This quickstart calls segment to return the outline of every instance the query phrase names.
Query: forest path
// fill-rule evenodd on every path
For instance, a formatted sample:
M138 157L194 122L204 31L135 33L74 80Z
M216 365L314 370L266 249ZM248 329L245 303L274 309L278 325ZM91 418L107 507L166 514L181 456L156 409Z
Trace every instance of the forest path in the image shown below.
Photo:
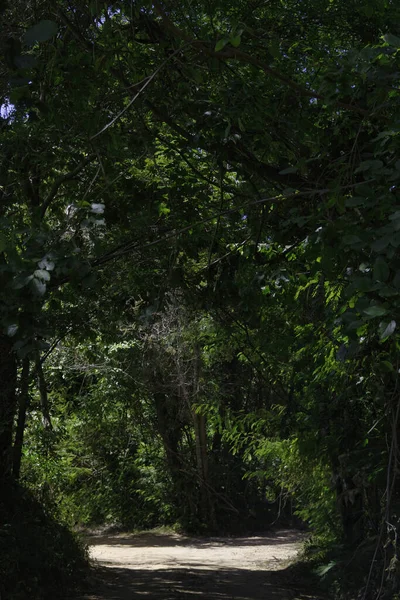
M218 537L208 538L192 538L174 534L161 534L147 533L136 535L125 534L92 536L87 539L92 557L98 565L97 577L93 584L93 590L80 598L84 600L179 600L183 599L222 600L320 600L318 596L296 589L296 583L289 581L284 568L295 558L304 536L297 531L285 530L256 536L227 538Z

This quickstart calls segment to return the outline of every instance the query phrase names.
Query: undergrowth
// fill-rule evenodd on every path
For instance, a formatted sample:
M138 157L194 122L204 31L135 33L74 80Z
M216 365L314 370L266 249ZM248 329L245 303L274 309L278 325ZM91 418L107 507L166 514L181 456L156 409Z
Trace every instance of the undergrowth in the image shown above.
M392 567L394 560L388 561L389 550L384 557L377 549L377 537L367 538L357 545L351 547L336 540L328 539L323 536L313 535L305 544L298 562L291 567L294 572L302 572L302 576L311 581L313 580L318 587L331 598L338 600L400 600L398 572L394 573Z
M0 594L1 600L48 600L62 597L79 585L83 578L87 564L87 551L77 536L65 526L57 522L33 497L27 490L15 484L3 487L0 502Z

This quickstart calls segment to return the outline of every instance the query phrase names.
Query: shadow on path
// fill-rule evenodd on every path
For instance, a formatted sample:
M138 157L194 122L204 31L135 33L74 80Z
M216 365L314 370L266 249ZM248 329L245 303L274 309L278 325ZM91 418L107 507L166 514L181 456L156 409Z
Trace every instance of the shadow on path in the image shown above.
M81 600L178 600L182 599L203 600L320 600L320 597L289 587L285 577L285 570L277 572L228 569L220 569L216 571L196 569L180 569L136 570L121 568L108 569L101 566L98 570L99 583L96 587L96 593L85 595Z

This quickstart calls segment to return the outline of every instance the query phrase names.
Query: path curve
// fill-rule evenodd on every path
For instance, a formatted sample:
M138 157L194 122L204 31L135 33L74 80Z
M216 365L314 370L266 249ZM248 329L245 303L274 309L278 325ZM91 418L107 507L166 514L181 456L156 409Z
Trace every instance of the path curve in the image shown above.
M295 583L289 581L284 568L295 558L304 537L297 531L285 530L256 536L225 538L220 537L206 538L194 538L173 534L144 533L139 535L123 534L90 536L88 540L90 555L97 566L97 576L92 591L84 596L81 600L181 600L185 599L200 600L319 600L318 596L296 589Z

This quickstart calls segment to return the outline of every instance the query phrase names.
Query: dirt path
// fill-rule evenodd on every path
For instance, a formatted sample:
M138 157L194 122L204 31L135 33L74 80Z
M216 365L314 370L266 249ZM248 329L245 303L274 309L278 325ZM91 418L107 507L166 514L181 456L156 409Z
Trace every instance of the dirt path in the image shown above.
M101 536L93 536L88 539L91 556L99 566L93 592L85 595L83 600L177 600L188 599L197 600L319 600L318 596L302 592L293 581L289 581L285 568L290 560L294 559L302 539L298 532L288 530L261 536L226 538L191 538L173 534L158 534L148 533L137 535L124 534Z

